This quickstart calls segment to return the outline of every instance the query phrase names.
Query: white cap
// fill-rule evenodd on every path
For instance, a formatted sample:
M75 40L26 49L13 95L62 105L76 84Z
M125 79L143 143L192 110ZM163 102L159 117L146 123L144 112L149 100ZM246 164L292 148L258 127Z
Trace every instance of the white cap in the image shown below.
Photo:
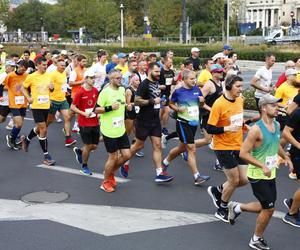
M196 47L193 47L191 50L191 52L200 52L200 49Z
M225 58L224 54L221 52L220 52L216 54L212 57L213 62L214 61L215 61L220 58Z
M15 67L16 65L17 64L13 61L9 60L5 62L5 66L10 66Z
M62 55L67 55L68 54L67 50L63 50L59 53Z
M290 68L285 71L285 76L287 77L291 75L297 75L298 73L298 71L297 70L293 68Z
M96 75L95 72L90 69L87 69L84 74L84 78L89 77L94 77Z
M134 52L130 53L128 57L131 58L136 56Z

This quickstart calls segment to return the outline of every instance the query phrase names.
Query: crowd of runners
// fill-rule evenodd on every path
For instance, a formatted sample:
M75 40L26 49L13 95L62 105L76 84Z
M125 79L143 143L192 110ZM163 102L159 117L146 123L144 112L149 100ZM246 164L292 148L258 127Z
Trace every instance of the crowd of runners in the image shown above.
M80 172L85 175L93 175L88 166L89 154L98 148L99 141L103 141L108 155L103 171L104 179L100 188L106 192L114 192L117 186L115 175L120 174L123 178L127 178L134 166L129 163L133 156L144 157L143 146L148 137L151 141L156 183L168 183L174 179L167 171L175 158L179 156L185 159L193 177L193 182L197 187L210 179L203 169L198 167L196 159L197 147L208 146L215 152L216 161L213 167L218 171L223 171L227 181L214 186L209 186L207 191L216 209L215 216L221 220L233 225L240 214L245 211L258 213L255 230L248 245L254 249L271 249L262 236L274 211L276 199L276 171L280 165L289 167L290 179L300 179L300 93L300 58L287 61L285 70L274 85L272 77L272 67L275 62L275 54L266 54L264 66L258 69L251 81L251 85L255 90L255 99L259 115L246 119L243 114L243 83L242 72L236 64L237 55L229 45L225 45L222 52L203 60L203 65L200 64L200 50L195 47L191 49L191 54L176 71L173 66L173 50L168 50L159 54L142 52L122 53L114 54L109 58L107 51L101 49L97 52L94 63L87 68L87 57L72 50L51 51L44 44L36 54L32 45L20 55L16 54L6 55L3 45L0 45L0 123L5 123L7 116L12 117L4 126L11 131L6 136L7 146L12 150L21 150L28 151L33 140L37 136L43 155L43 163L50 166L55 164L55 160L49 152L47 139L48 129L52 122L63 122L62 130L65 136L65 146L71 148L77 161L81 165ZM283 202L288 210L282 221L296 227L300 227L300 187ZM250 183L254 195L258 201L246 204L230 200L235 189ZM28 112L32 112L35 125L27 135L23 135L26 131L21 132L25 117ZM162 160L162 152L172 138L179 138L178 145L169 150L166 157ZM72 138L72 133L80 133L83 147L75 147L76 140ZM169 133L170 123L176 124L176 130ZM194 139L198 128L202 135L200 139Z

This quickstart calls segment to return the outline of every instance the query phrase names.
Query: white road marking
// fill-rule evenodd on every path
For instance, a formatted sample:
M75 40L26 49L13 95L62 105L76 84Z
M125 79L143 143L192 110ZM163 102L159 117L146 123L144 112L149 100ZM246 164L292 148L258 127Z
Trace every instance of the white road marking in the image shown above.
M18 200L12 200L0 199L0 221L42 220L49 220L98 234L109 236L125 234L174 227L218 221L214 216L208 214L181 212L176 211L130 208L131 207L117 207L98 205L93 205L66 203L40 204L29 205Z
M99 179L104 179L104 175L99 173L93 172L93 174L91 175L84 175L79 172L79 170L66 167L57 165L53 166L49 166L44 164L39 164L41 165L37 165L36 167L45 169L49 170L53 170L67 173L72 174L78 175L86 177L94 178ZM117 177L115 177L116 181L120 183L125 183L131 180L129 179L125 179Z

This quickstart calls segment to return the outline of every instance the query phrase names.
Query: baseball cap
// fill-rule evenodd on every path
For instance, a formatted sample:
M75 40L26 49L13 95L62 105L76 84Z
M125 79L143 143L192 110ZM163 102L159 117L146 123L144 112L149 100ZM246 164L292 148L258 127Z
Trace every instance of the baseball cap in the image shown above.
M5 66L10 66L15 67L16 65L17 64L13 61L10 60L6 61Z
M225 58L223 53L221 52L220 52L216 54L212 57L213 62L214 61L220 58Z
M4 48L5 47L1 44L0 43L0 48Z
M210 68L211 73L220 73L224 71L223 67L221 65L217 64L213 64Z
M96 76L95 72L89 69L87 70L86 70L84 74L84 78L89 77L95 77Z
M59 53L62 55L67 55L67 53L68 55L67 50L63 50Z
M131 52L128 57L131 58L136 57L136 53L135 52Z
M124 53L118 53L118 58L120 59L121 58L125 58L126 56L126 54Z
M200 49L196 47L193 47L191 50L191 52L200 52Z
M233 50L233 49L229 44L228 46L227 44L223 46L223 50Z
M286 77L292 75L297 75L298 73L298 71L297 70L293 68L290 68L285 71L285 75Z
M272 104L277 103L282 101L282 98L275 98L273 95L267 94L261 97L260 98L258 104L259 108L260 107L267 104Z

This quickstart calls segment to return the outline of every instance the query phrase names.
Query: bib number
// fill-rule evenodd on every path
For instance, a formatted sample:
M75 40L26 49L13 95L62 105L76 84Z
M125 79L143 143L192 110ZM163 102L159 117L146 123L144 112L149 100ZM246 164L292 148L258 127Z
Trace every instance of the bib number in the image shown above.
M115 117L117 118L113 118L113 123L112 127L114 128L118 128L124 125L124 118L122 117Z
M173 79L174 78L166 78L166 85L168 86L172 85Z
M192 106L194 107L189 107L187 108L188 112L188 115L192 117L199 117L199 107L197 106Z
M93 111L93 108L88 108L90 109L85 109L86 114L87 113L90 113L91 115L87 118L92 118L96 117L96 115Z
M243 124L243 115L242 113L240 114L234 115L230 117L231 125L237 126L241 127Z
M159 102L158 104L154 104L154 109L160 109L161 106Z
M135 112L137 115L139 113L140 109L140 107L138 106L134 106Z
M63 84L61 88L62 92L67 92L68 85L67 84Z
M267 167L271 170L276 167L277 167L277 154L273 156L268 156L266 157L266 161L265 163Z
M47 95L39 95L37 100L38 102L38 104L45 104L49 102L49 96Z
M9 100L7 91L3 91L3 98L1 102L0 103L2 106L8 106L9 104Z
M17 105L21 105L25 103L25 101L24 96L15 96L15 104Z

